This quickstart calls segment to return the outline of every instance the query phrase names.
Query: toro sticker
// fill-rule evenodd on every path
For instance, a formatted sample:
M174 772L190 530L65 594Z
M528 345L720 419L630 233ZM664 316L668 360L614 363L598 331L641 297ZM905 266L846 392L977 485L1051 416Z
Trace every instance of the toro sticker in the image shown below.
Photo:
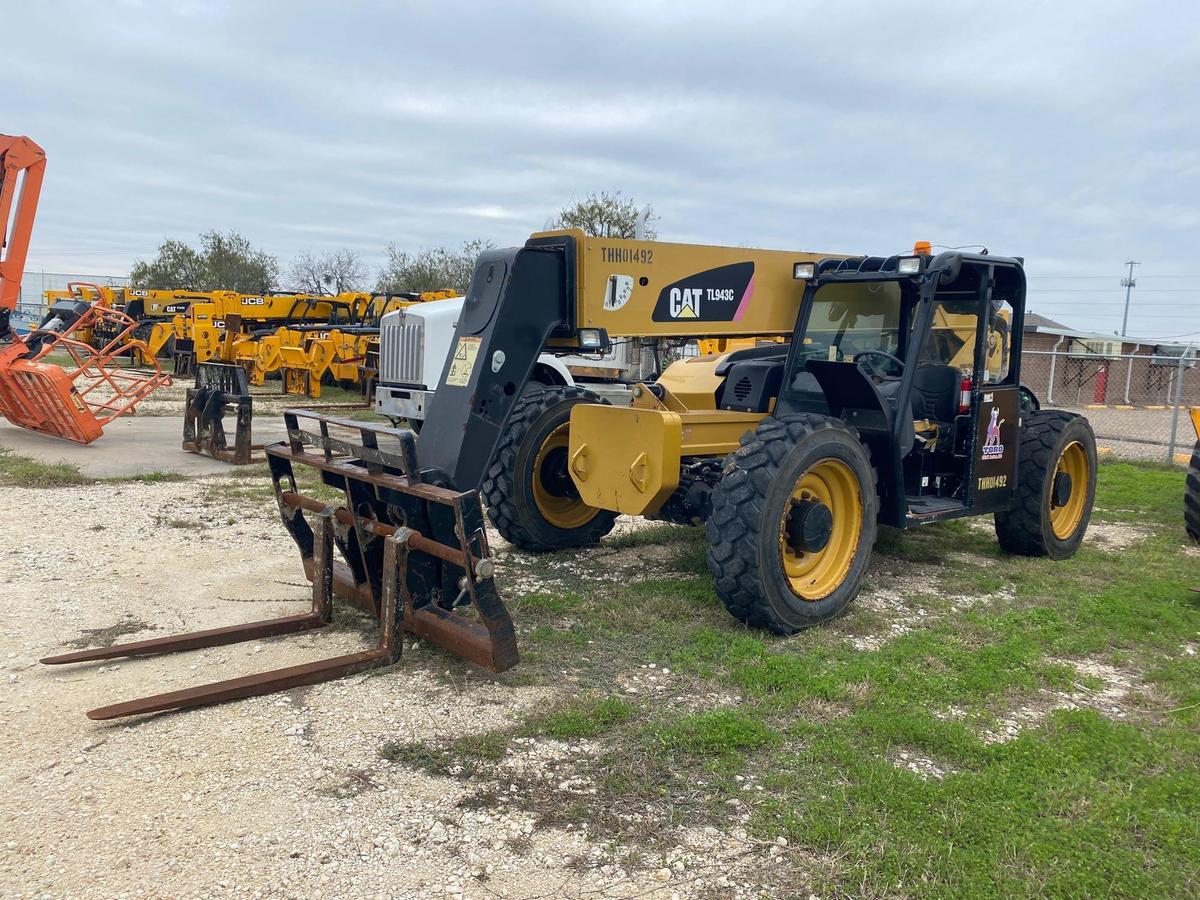
M986 460L998 460L1003 458L1005 446L1001 441L1001 435L1000 428L1007 420L999 418L1000 412L999 407L993 406L990 412L990 418L987 428L985 440L981 448L981 459Z
M754 289L754 262L743 262L724 266L694 274L664 287L660 293L651 318L656 322L691 320L706 322L738 321L742 319Z

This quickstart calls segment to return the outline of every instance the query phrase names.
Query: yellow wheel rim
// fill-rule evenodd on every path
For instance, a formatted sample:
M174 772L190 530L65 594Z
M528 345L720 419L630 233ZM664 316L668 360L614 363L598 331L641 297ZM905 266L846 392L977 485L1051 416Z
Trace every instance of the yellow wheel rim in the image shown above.
M802 475L795 487L780 523L779 546L786 577L793 592L804 601L818 601L828 596L843 583L853 562L859 545L863 524L862 499L858 480L850 467L839 459L826 459L817 462ZM789 519L798 503L813 502L822 504L830 510L832 521L828 542L819 550L809 551L796 546L788 533Z
M1080 442L1076 441L1068 445L1059 458L1051 484L1049 502L1050 507L1049 514L1053 533L1059 540L1066 540L1074 533L1082 520L1088 492L1089 471L1087 454ZM1055 503L1055 485L1060 474L1066 474L1070 479L1070 493L1061 505Z
M540 448L534 460L532 472L532 487L535 504L539 512L548 523L561 529L573 529L588 524L600 511L586 504L572 490L565 496L560 478L553 477L561 464L563 477L569 479L566 469L566 456L569 444L569 423L564 423L552 431Z

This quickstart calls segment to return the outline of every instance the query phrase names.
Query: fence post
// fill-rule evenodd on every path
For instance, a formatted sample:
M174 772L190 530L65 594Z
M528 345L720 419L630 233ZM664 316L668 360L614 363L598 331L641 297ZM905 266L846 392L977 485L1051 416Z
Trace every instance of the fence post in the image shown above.
M1166 460L1168 464L1173 464L1177 437L1178 425L1183 391L1184 363L1188 352L1186 349L1180 356L1175 382L1174 401L1169 445Z
M1134 354L1140 345L1135 345L1134 352L1127 355L1127 374L1125 382L1124 397L1125 406L1130 404L1130 394L1132 370L1134 359Z
M1051 357L1046 401L1048 405L1053 405L1053 399L1057 353L1057 349L1062 341L1061 337L1051 350Z

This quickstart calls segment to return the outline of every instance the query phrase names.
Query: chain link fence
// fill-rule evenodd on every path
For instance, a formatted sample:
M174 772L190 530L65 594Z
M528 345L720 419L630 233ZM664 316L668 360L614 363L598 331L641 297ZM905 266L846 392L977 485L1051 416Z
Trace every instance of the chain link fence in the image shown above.
M1188 413L1191 406L1200 406L1200 368L1194 351L1190 348L1176 354L1153 352L1111 355L1099 355L1075 352L1026 350L1022 355L1022 381L1034 391L1044 408L1063 409L1084 414L1093 425L1101 455L1186 464L1196 439Z

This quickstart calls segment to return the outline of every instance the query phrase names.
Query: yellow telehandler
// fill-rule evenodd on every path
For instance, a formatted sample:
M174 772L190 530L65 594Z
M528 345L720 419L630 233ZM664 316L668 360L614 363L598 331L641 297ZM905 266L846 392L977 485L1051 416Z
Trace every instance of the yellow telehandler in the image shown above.
M497 672L519 661L513 625L497 590L484 515L509 542L533 552L595 544L623 513L706 526L714 591L734 618L784 635L837 617L853 601L867 572L878 525L908 528L966 516L991 515L1000 544L1008 552L1062 559L1076 552L1088 526L1095 489L1096 441L1085 417L1044 409L1019 379L1026 285L1021 258L960 252L851 256L598 238L564 230L534 234L522 247L484 251L479 258L421 434L294 409L284 414L288 438L265 448L281 520L293 538L313 589L313 609L303 615L56 656L43 662L64 663L219 645L328 624L334 596L358 605L380 621L380 644L369 651L108 706L88 713L102 719L210 703L326 680L398 659L406 631ZM613 334L649 344L703 338L784 337L787 341L674 362L656 377L632 385L633 405L613 408L585 388L530 384L539 353L601 351ZM300 493L295 466L312 466L342 497L336 503Z

